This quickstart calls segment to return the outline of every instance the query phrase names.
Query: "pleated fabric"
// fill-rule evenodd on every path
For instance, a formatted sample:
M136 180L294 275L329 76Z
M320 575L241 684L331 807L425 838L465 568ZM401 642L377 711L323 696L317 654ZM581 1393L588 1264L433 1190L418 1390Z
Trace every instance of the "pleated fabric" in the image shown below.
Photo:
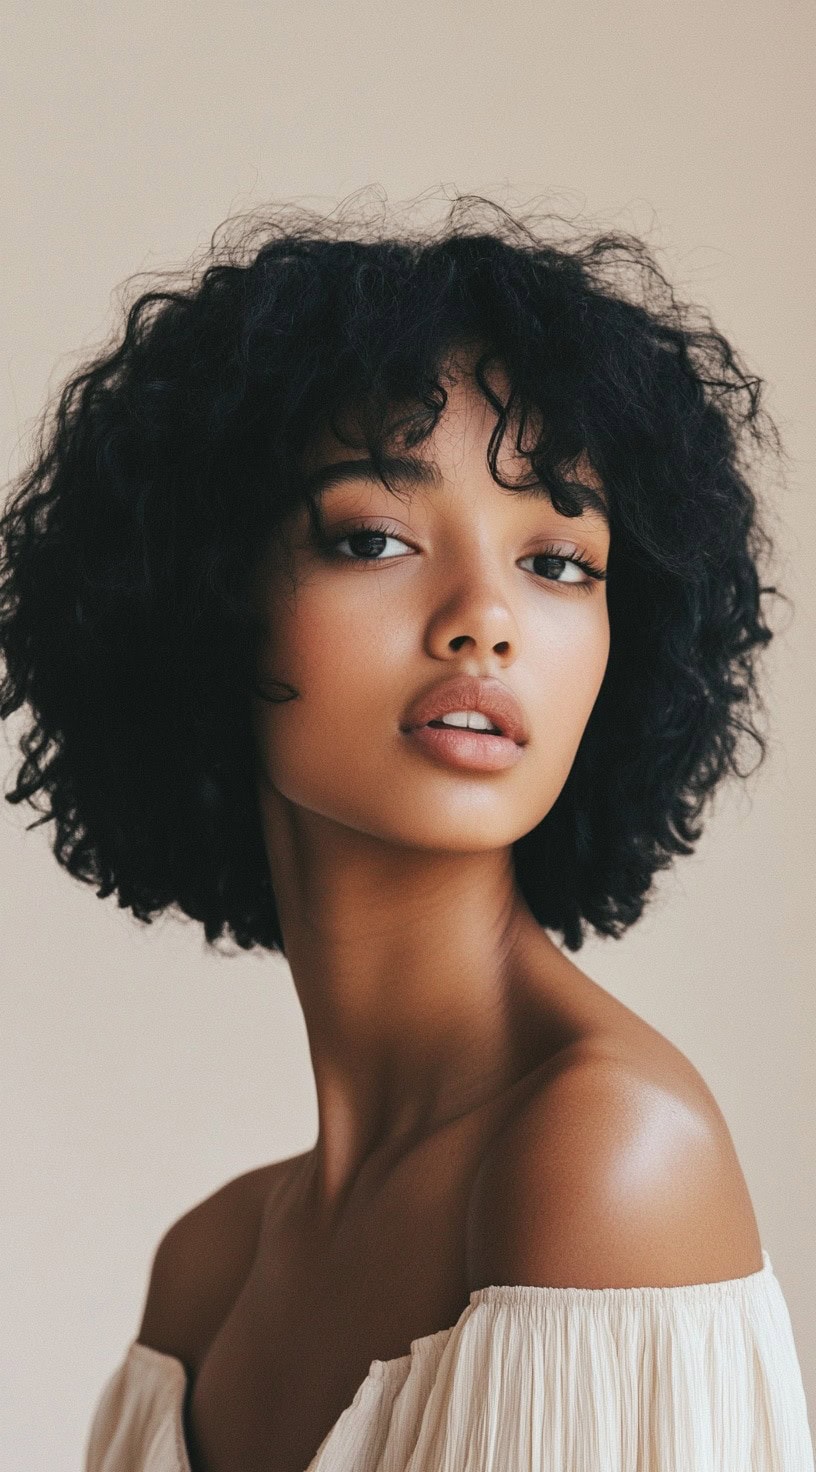
M475 1290L456 1324L412 1342L409 1354L389 1361L374 1360L353 1400L324 1439L305 1472L814 1472L814 1452L801 1373L787 1305L765 1249L762 1269L746 1277L674 1287L585 1288L496 1285ZM134 1342L102 1392L90 1433L85 1472L190 1472L181 1427L186 1375L180 1361Z

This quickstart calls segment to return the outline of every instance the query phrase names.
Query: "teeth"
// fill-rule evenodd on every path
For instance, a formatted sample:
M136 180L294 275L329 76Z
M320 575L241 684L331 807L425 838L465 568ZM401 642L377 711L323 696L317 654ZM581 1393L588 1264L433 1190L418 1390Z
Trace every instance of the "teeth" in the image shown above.
M473 710L468 711L452 712L438 719L444 724L463 728L467 727L485 731L497 731L490 720L481 712Z

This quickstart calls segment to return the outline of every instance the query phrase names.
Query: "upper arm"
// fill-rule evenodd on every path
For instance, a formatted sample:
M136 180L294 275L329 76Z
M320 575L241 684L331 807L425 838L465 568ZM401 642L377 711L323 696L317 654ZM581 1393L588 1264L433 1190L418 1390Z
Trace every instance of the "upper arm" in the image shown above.
M492 1145L475 1180L469 1212L468 1263L471 1288L504 1283L584 1287L667 1286L744 1276L762 1267L761 1244L747 1187L722 1115L701 1094L655 1082L608 1058L573 1061L549 1080Z
M190 1209L167 1229L155 1249L138 1341L181 1360L189 1368L194 1367L226 1317L247 1276L254 1257L260 1223L259 1196L256 1180L260 1172L252 1171L230 1181Z

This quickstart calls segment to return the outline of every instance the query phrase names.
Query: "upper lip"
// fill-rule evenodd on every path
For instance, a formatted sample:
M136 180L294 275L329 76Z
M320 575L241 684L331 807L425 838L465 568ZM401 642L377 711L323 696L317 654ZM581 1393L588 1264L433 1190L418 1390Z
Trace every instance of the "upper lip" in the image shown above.
M456 711L479 711L489 718L502 734L522 745L528 741L524 712L516 696L501 681L494 679L459 676L442 682L421 696L411 705L403 729L409 730Z

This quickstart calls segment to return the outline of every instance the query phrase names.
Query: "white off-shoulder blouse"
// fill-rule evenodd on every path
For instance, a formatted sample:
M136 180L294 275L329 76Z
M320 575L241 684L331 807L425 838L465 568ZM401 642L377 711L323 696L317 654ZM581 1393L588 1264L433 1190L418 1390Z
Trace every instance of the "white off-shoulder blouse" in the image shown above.
M409 1354L390 1360L373 1360L352 1401L327 1434L304 1472L814 1472L814 1457L803 1383L787 1305L765 1249L762 1268L745 1277L680 1286L591 1288L496 1285L476 1289L455 1325L412 1341ZM187 1371L178 1359L134 1341L101 1392L89 1434L84 1472L190 1472L182 1420Z

